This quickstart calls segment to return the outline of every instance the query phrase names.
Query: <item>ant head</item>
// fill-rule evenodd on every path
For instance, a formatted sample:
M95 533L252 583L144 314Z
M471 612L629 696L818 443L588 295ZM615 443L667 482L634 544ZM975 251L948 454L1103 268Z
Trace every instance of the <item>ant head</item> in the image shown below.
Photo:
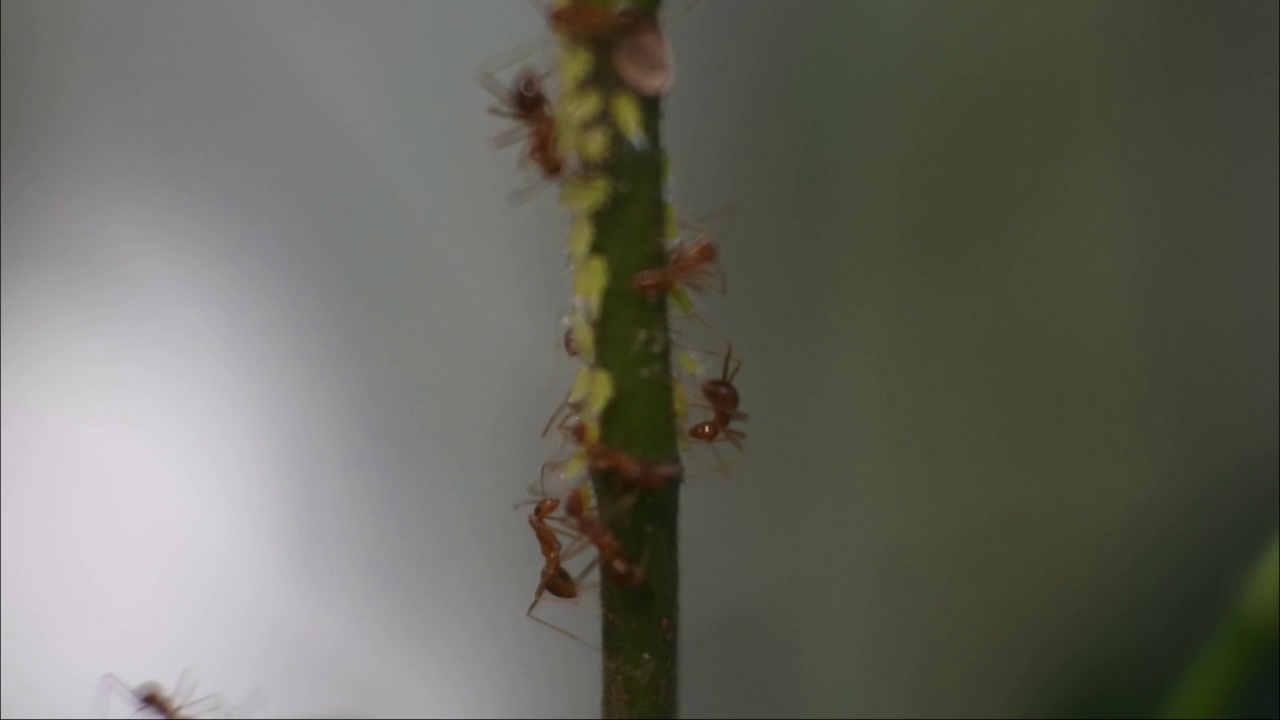
M715 440L720 434L720 427L714 422L710 421L706 421L697 424L690 428L688 432L689 436L696 440L704 442L710 442Z
M523 69L517 77L512 95L512 103L518 112L527 116L532 115L542 110L548 100L543 92L541 78L537 73L530 69Z
M553 498L545 498L538 501L536 505L535 514L538 518L543 519L547 518L559 508L560 504L560 500Z
M701 390L703 395L712 405L718 408L736 408L739 402L739 394L735 387L729 381L719 379L702 381Z

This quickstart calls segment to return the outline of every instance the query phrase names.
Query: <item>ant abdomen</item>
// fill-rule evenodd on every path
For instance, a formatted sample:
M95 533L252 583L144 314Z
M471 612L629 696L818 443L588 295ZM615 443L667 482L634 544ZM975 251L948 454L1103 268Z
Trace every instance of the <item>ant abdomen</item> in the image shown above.
M688 433L691 438L703 442L713 442L718 438L721 429L721 425L713 421L705 421L696 424L689 429Z
M564 567L560 566L546 579L545 590L553 596L564 599L572 599L577 598L579 593L577 584L572 577Z

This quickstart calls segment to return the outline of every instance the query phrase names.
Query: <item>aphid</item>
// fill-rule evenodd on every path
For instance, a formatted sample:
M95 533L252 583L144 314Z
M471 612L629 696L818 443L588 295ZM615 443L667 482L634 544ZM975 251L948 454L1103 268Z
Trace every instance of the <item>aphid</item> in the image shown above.
M556 339L551 349L550 362L550 374L542 390L547 390L558 371L561 357L565 356L571 359L578 359L588 364L594 361L595 350L594 343L594 331L591 325L576 307L560 320L564 331Z
M611 62L620 79L633 91L642 96L653 98L666 96L674 85L675 71L675 58L670 46L657 22L636 23L625 33L619 37L611 52Z
M188 684L189 668L183 671L174 687L173 694L167 694L157 682L145 682L132 688L113 674L108 673L102 677L99 699L101 716L106 716L106 702L111 690L125 697L135 705L134 716L147 711L154 716L170 719L194 718L202 714L214 712L222 707L222 698L214 693L194 700L190 699L197 685L193 681Z
M495 147L502 148L524 139L528 144L521 158L521 164L532 163L537 167L540 177L535 178L533 183L519 189L512 194L513 200L520 202L527 198L533 190L539 188L541 179L558 180L565 172L565 163L556 146L556 121L551 102L544 89L544 83L549 73L540 74L527 68L519 73L511 87L506 87L490 72L481 70L480 83L498 99L498 103L489 109L490 114L514 120L519 124L497 136L494 141Z
M632 279L634 288L652 297L665 292L673 293L689 290L700 293L712 289L723 294L727 289L727 283L717 263L719 256L716 240L717 234L705 223L714 218L722 222L735 211L729 206L704 219L681 225L694 231L693 236L675 245L668 251L666 261L663 266L638 272Z
M565 399L561 402L548 420L542 432L544 438L553 426L557 426L564 432L567 427L566 422L585 413L587 419L594 422L600 415L611 400L615 391L611 374L599 367L580 366L571 389Z
M533 599L526 613L527 617L570 637L590 647L596 648L575 634L535 615L534 610L543 599L544 592L554 597L569 600L576 599L579 595L581 581L595 566L591 565L577 578L572 577L562 564L565 559L559 535L576 541L581 540L581 536L567 530L552 526L549 521L560 506L560 500L553 498L534 499L535 509L528 517L528 521L535 534L544 560L540 580Z

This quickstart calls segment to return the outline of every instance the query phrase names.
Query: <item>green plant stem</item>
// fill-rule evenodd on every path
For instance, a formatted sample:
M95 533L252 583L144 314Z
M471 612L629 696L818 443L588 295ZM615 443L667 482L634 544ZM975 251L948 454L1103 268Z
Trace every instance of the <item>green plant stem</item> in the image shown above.
M1277 641L1277 634L1280 630L1280 535L1277 535L1246 579L1237 600L1167 702L1161 718L1206 718L1227 716L1239 698L1241 686L1255 674L1261 658Z
M637 272L662 266L665 261L665 158L661 144L659 99L640 98L645 141L638 144L620 137L614 140L607 159L595 170L610 183L610 199L591 216L596 236L591 250L608 261L608 281L595 325L596 365L612 374L615 392L601 419L601 442L641 461L672 462L679 460L672 389L666 297L651 299L635 290L631 283ZM592 478L600 515L629 558L642 564L646 580L640 587L625 587L602 572L603 718L673 718L677 716L678 543L677 538L679 483L672 482L662 491L637 494L627 480L597 472ZM607 99L623 87L610 63L607 40L592 48L596 59L588 85ZM659 1L632 4L635 10L657 13Z

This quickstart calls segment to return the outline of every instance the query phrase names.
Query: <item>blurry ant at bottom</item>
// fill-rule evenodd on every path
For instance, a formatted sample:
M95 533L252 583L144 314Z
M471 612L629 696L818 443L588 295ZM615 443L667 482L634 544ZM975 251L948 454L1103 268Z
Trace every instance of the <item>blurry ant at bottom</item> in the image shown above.
M127 703L128 718L142 717L195 720L199 718L247 718L252 716L266 704L269 696L263 689L256 690L248 699L235 706L227 707L221 695L209 694L192 700L196 685L190 678L190 668L186 668L180 676L172 693L166 694L161 684L149 681L132 688L114 674L103 675L99 697L98 717L107 718L107 702L113 692ZM298 716L299 719L330 720L369 718L374 716L347 711ZM263 715L260 717L284 717L277 715Z
M135 686L128 685L116 675L108 673L102 677L97 704L97 717L108 718L109 701L112 693L129 705L129 718L140 717L165 718L171 720L219 717L230 718L247 717L246 712L266 702L265 693L260 690L247 700L236 706L228 707L219 694L208 694L194 699L196 683L190 676L190 667L181 673L172 693L166 693L158 682L148 681Z

